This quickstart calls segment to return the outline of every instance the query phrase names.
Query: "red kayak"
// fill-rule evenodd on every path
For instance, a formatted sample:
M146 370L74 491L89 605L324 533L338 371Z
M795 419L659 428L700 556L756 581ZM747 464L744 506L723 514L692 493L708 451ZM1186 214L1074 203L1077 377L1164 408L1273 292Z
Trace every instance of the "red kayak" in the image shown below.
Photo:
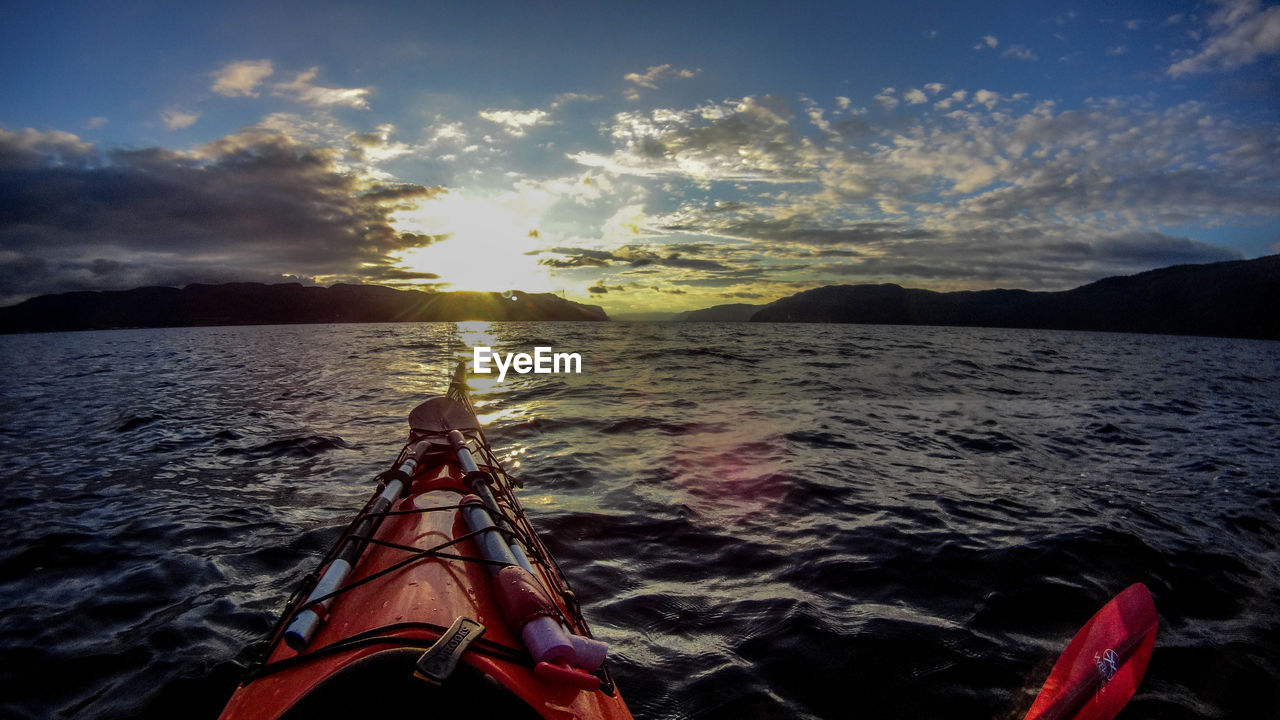
M410 711L409 717L465 715L484 718L631 718L605 663L607 646L593 637L563 574L533 530L513 490L514 483L488 445L465 388L465 364L460 364L446 395L429 399L410 414L410 439L389 471L382 474L375 494L289 604L259 657L222 711L221 719L381 717L383 712Z

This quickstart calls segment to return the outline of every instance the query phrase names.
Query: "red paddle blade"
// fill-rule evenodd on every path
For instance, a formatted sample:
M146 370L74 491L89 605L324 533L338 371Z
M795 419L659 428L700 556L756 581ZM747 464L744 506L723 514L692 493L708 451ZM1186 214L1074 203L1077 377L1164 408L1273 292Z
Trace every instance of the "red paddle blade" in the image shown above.
M1075 636L1061 655L1024 720L1112 720L1134 694L1147 668L1157 632L1158 618L1151 595L1145 585L1138 583L1125 589L1095 614Z

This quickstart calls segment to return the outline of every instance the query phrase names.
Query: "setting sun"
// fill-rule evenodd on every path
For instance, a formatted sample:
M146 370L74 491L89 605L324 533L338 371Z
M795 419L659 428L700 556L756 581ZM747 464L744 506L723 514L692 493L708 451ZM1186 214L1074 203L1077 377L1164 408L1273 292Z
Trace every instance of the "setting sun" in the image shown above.
M397 213L391 220L400 231L448 236L430 245L401 252L395 257L406 269L437 274L450 290L477 291L499 291L517 288L529 292L548 292L563 289L533 255L525 254L539 248L541 242L536 231L542 210L524 194L510 193L490 196L451 192L426 201L416 209Z

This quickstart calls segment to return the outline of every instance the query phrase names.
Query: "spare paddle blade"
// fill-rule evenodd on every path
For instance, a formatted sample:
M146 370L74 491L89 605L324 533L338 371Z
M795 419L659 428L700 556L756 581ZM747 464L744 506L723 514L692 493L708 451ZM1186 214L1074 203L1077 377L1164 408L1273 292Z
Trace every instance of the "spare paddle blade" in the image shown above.
M1134 694L1148 666L1158 627L1158 617L1151 595L1145 585L1138 583L1127 588L1100 609L1073 638L1056 663L1024 720L1112 720Z
M480 424L468 409L453 399L445 396L435 396L422 403L410 413L409 422L412 436L417 437L424 435L443 435L452 430L477 430Z

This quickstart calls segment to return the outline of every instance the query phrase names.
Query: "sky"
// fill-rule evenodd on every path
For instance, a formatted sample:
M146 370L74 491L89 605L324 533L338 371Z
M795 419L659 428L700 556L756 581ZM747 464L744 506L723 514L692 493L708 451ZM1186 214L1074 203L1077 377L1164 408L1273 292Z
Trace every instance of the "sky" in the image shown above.
M379 284L427 289L553 292L618 313L683 310L733 302L762 303L820 285L887 282L939 291L1004 287L1054 291L1168 265L1252 258L1280 251L1280 5L1256 0L1192 2L961 2L406 3L122 2L5 2L0 13L0 305L47 293L227 281Z

